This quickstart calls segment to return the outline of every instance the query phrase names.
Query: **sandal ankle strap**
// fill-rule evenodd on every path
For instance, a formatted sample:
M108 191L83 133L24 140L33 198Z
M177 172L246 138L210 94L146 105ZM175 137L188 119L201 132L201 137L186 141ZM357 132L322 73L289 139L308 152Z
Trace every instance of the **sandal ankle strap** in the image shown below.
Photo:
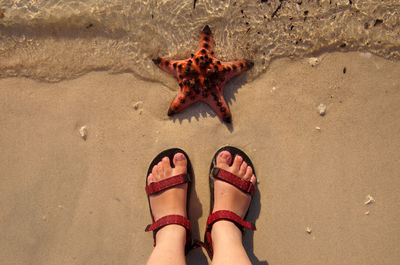
M187 231L187 242L191 243L190 242L191 227L190 220L187 218L183 216L179 215L167 215L150 224L146 227L145 232L153 231L154 245L155 247L156 245L156 235L157 231L163 227L171 224L175 224L183 226Z

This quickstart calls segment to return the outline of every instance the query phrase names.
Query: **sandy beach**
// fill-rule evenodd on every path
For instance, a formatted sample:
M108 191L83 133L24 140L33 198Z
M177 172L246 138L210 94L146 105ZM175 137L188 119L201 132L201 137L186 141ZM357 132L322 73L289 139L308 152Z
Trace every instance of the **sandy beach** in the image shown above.
M273 61L266 72L251 82L241 75L226 86L225 95L233 116L232 126L224 124L207 105L199 103L171 118L167 116L168 107L176 92L175 81L171 80L171 88L159 83L142 80L129 73L112 75L104 72L92 72L76 79L50 83L21 78L0 79L0 210L0 264L144 264L152 250L152 234L144 232L145 226L151 221L144 189L146 171L152 158L165 148L180 147L188 153L195 171L195 188L191 195L190 215L195 239L202 239L209 210L208 172L212 156L219 147L233 144L251 155L259 181L258 189L250 211L250 218L256 221L258 231L244 235L245 245L253 264L314 264L391 265L400 263L400 194L400 63L361 53L321 53L318 65L312 67L307 58L297 60L281 59ZM196 249L188 255L188 264L208 264L203 250ZM327 108L324 116L320 116L317 107L324 103ZM83 140L79 131L84 125L87 129L87 138ZM369 194L375 201L366 205Z

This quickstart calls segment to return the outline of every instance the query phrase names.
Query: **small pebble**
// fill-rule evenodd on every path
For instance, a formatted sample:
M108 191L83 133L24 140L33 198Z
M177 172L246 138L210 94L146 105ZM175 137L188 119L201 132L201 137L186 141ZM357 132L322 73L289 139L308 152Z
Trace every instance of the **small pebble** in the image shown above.
M313 57L308 59L309 64L313 67L317 66L320 62L320 59L316 57Z
M369 213L371 212L367 211L363 214L368 215L369 215Z
M364 204L367 205L371 204L375 202L375 200L371 195L367 195L367 202L366 200Z
M321 130L321 128L317 126L317 127L314 128L319 131Z
M312 229L310 227L306 227L305 231L309 234L313 233L312 232Z
M133 104L132 105L135 110L138 110L140 106L141 107L143 103L142 101L139 101Z
M86 126L82 126L79 131L79 133L82 139L86 141L88 133L87 126L85 125Z
M326 113L326 109L327 109L326 105L321 103L318 107L318 109L320 116L324 116Z

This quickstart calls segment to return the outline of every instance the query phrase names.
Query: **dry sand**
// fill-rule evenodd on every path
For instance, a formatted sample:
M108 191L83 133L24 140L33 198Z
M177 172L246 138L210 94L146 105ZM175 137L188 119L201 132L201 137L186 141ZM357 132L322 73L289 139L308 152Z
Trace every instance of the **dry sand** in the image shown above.
M73 80L50 84L21 78L0 79L0 232L0 264L144 264L152 249L152 235L143 231L150 218L144 186L148 164L162 149L179 146L189 154L195 171L195 190L192 196L191 215L195 238L202 238L209 209L208 172L211 158L216 150L223 145L233 145L241 148L252 157L260 183L249 215L256 220L257 232L245 234L245 244L253 264L350 264L355 265L400 264L400 136L400 63L388 61L374 56L367 58L359 53L322 54L320 64L313 68L306 59L296 61L281 59L273 62L268 71L253 82L246 82L245 77L239 77L225 88L233 116L233 126L224 125L206 105L198 104L171 119L165 114L175 92L159 83L144 82L130 74L111 75L101 72L94 72ZM189 264L207 264L207 259L199 248L188 255ZM320 116L316 107L323 102L327 107L326 116ZM83 140L78 132L82 126L87 126L87 139ZM367 195L371 195L377 201L366 206Z

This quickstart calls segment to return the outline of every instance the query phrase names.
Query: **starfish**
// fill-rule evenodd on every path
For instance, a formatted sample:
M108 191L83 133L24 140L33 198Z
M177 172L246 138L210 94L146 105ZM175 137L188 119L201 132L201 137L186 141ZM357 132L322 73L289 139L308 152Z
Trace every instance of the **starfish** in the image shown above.
M163 70L171 74L177 78L179 83L179 87L177 95L170 105L168 112L168 117L181 111L190 105L198 101L202 101L209 105L220 118L227 123L231 123L232 117L228 106L223 95L223 87L230 79L253 67L254 63L248 60L243 60L228 62L222 62L214 57L212 32L207 24L202 31L200 44L195 54L191 54L190 58L183 60L174 60L166 58L161 58L153 59L153 62Z

